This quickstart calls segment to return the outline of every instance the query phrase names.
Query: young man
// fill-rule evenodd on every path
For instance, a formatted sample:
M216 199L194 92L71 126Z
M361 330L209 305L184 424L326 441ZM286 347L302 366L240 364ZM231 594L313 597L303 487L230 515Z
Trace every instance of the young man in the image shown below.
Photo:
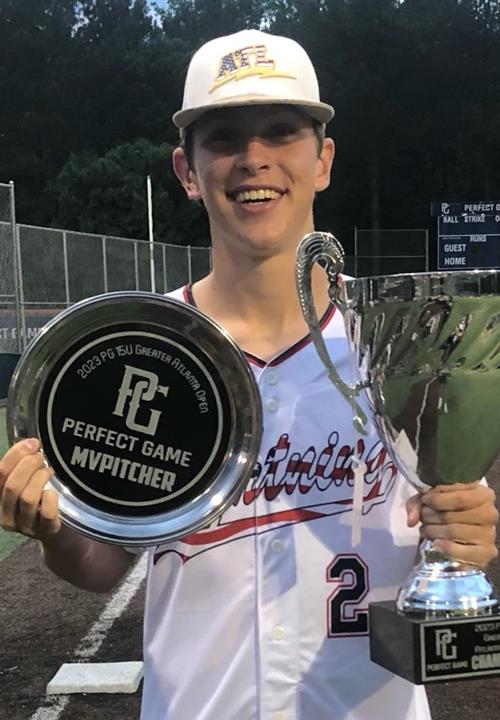
M375 433L362 439L353 432L351 410L331 385L312 345L298 303L294 278L295 249L302 236L313 229L313 197L328 186L334 153L334 141L324 137L324 124L333 116L333 109L320 101L315 72L304 50L291 40L252 30L208 42L194 55L187 75L183 107L174 117L183 141L173 158L175 171L190 199L202 200L209 215L214 269L205 279L172 295L194 305L225 326L246 354L260 388L264 412L264 436L255 472L243 496L217 523L188 537L150 550L145 620L143 720L425 720L429 715L424 691L369 662L367 608L371 600L392 599L414 563L419 534L440 539L449 555L483 566L495 556L494 527L497 518L492 491L478 484L437 489L416 500L396 471ZM40 538L47 564L60 575L84 588L106 590L123 575L132 562L126 550L94 542L59 525L56 495L42 491L49 476L34 441L16 444L0 463L1 513L3 527ZM316 268L313 279L313 294L329 349L345 379L349 379L351 364L341 316L329 304L326 278ZM351 541L352 473L349 463L354 450L365 461L363 541L354 548Z

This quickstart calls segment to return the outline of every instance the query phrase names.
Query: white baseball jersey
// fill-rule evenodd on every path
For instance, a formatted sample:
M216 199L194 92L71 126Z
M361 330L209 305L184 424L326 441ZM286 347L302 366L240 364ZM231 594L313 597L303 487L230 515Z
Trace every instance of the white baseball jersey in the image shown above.
M141 720L428 720L430 716L424 691L369 661L367 603L392 598L414 564L419 531L407 529L404 502L413 491L400 476L374 432L361 439L352 428L352 410L329 381L309 336L267 363L247 354L261 393L264 415L264 433L257 466L242 496L217 522L200 532L150 550L145 616L144 658L145 672ZM325 341L341 375L349 381L354 375L341 316L333 307L321 321ZM354 448L365 463L362 537L356 548L351 545L353 485L352 458ZM188 288L174 292L171 296L193 302Z

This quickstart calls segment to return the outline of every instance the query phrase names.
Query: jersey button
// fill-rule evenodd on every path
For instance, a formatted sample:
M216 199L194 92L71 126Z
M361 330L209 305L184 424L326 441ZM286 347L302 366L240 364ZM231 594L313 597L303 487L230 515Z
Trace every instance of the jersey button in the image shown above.
M284 628L281 626L275 626L272 630L272 636L273 640L279 641L283 639L284 638L286 633Z
M271 547L274 551L278 553L283 551L284 547L284 545L283 541L278 539L274 539L271 543Z
M279 405L278 401L274 398L270 398L265 402L266 406L269 411L274 412L278 409Z
M278 374L275 370L271 370L267 373L266 377L267 383L270 385L276 385L278 382Z

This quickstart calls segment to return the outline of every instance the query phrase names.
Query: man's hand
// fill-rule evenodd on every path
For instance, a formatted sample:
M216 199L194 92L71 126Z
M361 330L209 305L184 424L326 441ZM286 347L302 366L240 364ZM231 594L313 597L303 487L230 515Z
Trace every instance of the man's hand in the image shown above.
M436 541L434 545L451 559L483 568L499 555L495 543L499 514L495 506L495 493L488 487L475 482L465 484L459 483L439 486L425 493L413 496L407 501L408 524L411 528L421 522L420 534L422 538Z
M133 558L124 548L99 542L61 524L58 505L58 494L54 491L45 489L47 482L53 474L52 470L46 467L40 448L40 443L36 438L18 442L0 459L0 526L6 530L18 532L41 541L46 564L55 574L81 588L95 592L109 592L131 567Z
M54 471L46 467L40 449L40 443L36 438L17 442L0 460L0 525L4 530L18 532L32 538L37 538L43 542L55 536L61 528L58 509L58 496L54 490L45 490L46 485Z

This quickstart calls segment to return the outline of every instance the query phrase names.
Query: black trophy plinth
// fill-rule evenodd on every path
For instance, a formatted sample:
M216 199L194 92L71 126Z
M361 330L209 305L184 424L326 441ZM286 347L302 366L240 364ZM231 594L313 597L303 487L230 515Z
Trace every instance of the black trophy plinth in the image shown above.
M415 684L466 679L500 675L500 614L460 618L432 619L418 619L399 613L395 601L383 601L369 604L370 632L370 656L372 661Z

